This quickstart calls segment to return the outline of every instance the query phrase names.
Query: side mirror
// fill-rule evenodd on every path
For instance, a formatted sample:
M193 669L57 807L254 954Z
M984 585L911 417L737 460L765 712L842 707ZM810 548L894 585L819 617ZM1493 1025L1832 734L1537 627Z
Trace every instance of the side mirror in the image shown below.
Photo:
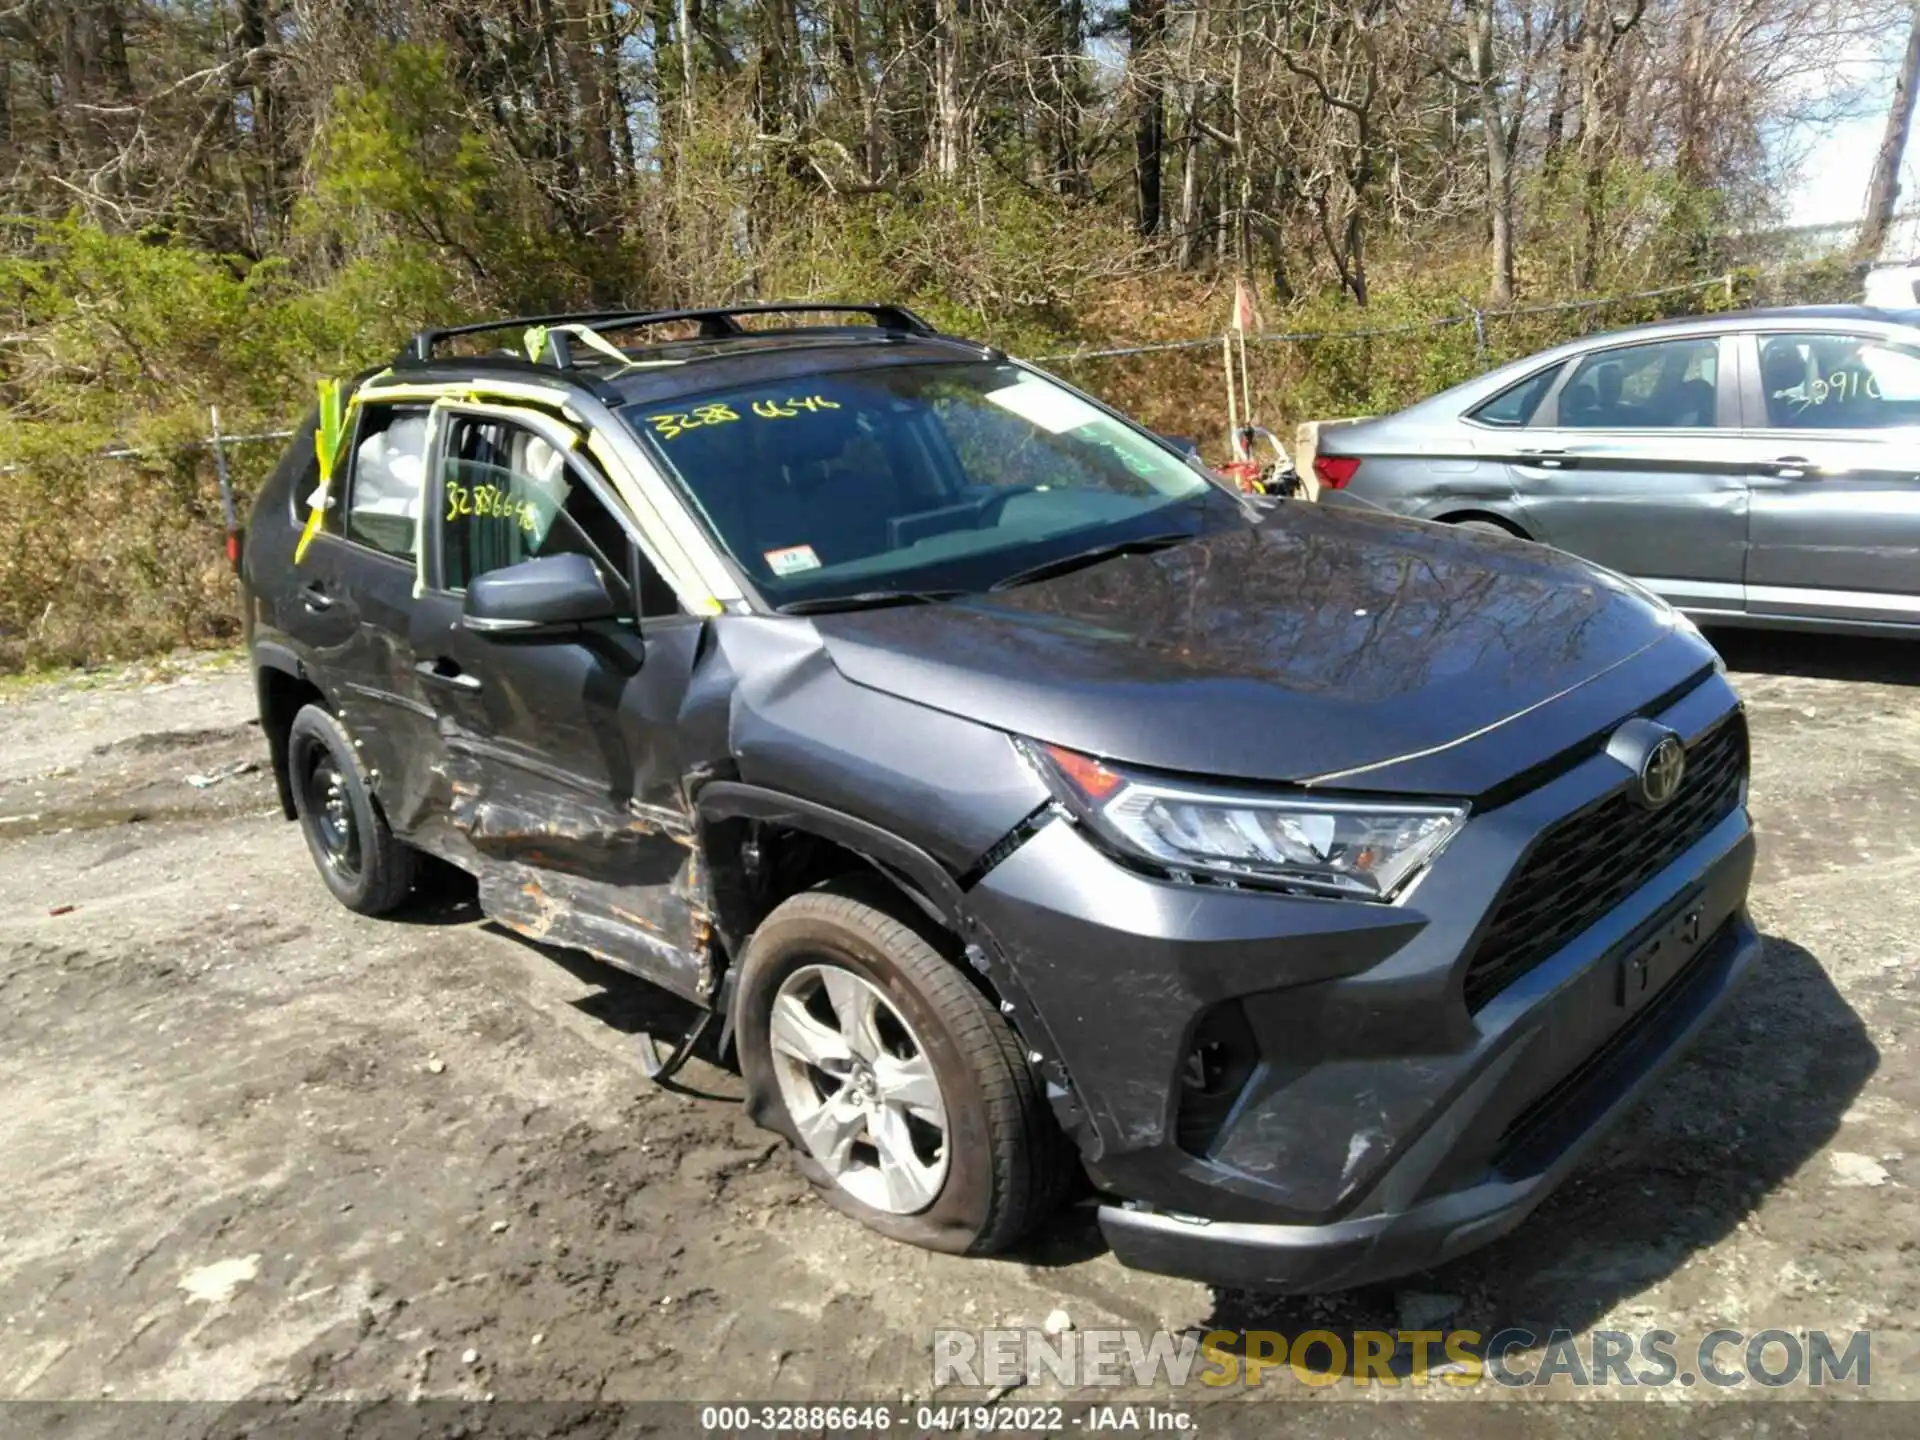
M1192 460L1198 461L1202 457L1198 442L1191 437L1167 435L1159 435L1161 440Z
M529 560L482 575L469 584L461 621L467 630L489 636L530 636L571 629L585 623L617 619L619 610L595 564L583 554L563 553Z

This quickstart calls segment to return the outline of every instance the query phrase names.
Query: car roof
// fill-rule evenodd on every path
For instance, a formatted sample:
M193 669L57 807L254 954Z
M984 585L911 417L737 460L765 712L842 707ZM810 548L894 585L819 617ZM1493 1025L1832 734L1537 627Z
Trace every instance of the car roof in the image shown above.
M1752 309L1673 318L1589 334L1515 360L1486 374L1529 373L1542 364L1556 362L1594 350L1630 344L1745 329L1792 330L1823 324L1869 324L1902 327L1920 327L1920 310L1898 310L1851 304L1834 304Z
M894 306L796 302L706 310L525 317L418 333L378 383L496 378L577 386L609 405L670 403L699 393L753 384L788 382L807 375L894 364L974 361L1001 356L993 347L941 333L915 315ZM513 342L537 327L562 339L547 339L537 362L515 347L473 356L436 353L446 341L460 336L512 331ZM747 316L778 321L790 314L853 311L873 317L871 324L775 324L774 328L745 328L738 321ZM697 323L700 334L639 345L616 345L597 336L683 322Z
M892 365L978 361L994 353L977 344L944 338L908 339L855 334L817 335L804 340L789 336L695 342L651 348L645 354L647 359L677 359L683 363L670 367L646 368L611 378L624 403L658 403L699 393L764 383L793 381L810 375ZM605 367L609 375L616 368L609 361Z
M1362 423L1383 425L1406 416L1423 422L1457 416L1535 374L1596 351L1642 343L1743 330L1790 331L1825 325L1871 325L1920 328L1920 309L1893 309L1854 304L1836 304L1764 308L1675 318L1590 334L1514 359L1388 415Z
M1571 353L1633 340L1703 333L1714 333L1740 328L1790 329L1810 323L1829 322L1848 324L1866 323L1899 326L1920 326L1920 309L1894 309L1855 304L1833 304L1766 308L1717 312L1704 315L1672 318L1614 330L1594 333L1554 348ZM1551 350L1539 352L1542 357L1556 352Z

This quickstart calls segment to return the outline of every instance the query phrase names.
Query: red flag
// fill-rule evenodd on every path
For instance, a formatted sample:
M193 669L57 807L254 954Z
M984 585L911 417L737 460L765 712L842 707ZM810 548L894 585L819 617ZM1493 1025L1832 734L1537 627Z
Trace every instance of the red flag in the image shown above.
M1251 289L1243 277L1236 277L1235 290L1231 321L1233 331L1242 332L1258 328L1258 318Z

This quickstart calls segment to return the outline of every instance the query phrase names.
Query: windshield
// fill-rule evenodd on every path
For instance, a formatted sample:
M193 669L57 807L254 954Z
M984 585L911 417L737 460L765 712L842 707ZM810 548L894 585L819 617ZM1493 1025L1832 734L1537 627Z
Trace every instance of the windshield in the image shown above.
M624 409L628 422L654 442L725 547L774 606L896 591L981 591L1022 571L1092 548L1201 532L1246 521L1238 503L1157 442L1058 385L1009 363L946 363L877 366L775 380Z

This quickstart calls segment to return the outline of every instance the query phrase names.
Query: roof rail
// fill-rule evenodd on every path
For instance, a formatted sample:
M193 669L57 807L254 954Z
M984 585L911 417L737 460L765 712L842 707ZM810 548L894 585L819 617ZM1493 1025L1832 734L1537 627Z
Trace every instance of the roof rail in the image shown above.
M684 321L699 321L699 338L722 338L750 333L737 322L744 316L803 314L858 314L870 316L876 328L887 332L927 337L939 333L932 325L905 307L887 304L820 302L780 302L649 312L625 310L524 316L457 326L422 329L411 338L399 361L417 363L431 359L437 346L452 338L501 330L521 331L535 327L583 326L594 331L617 331ZM555 367L566 368L571 362L568 347L550 344L542 352Z

